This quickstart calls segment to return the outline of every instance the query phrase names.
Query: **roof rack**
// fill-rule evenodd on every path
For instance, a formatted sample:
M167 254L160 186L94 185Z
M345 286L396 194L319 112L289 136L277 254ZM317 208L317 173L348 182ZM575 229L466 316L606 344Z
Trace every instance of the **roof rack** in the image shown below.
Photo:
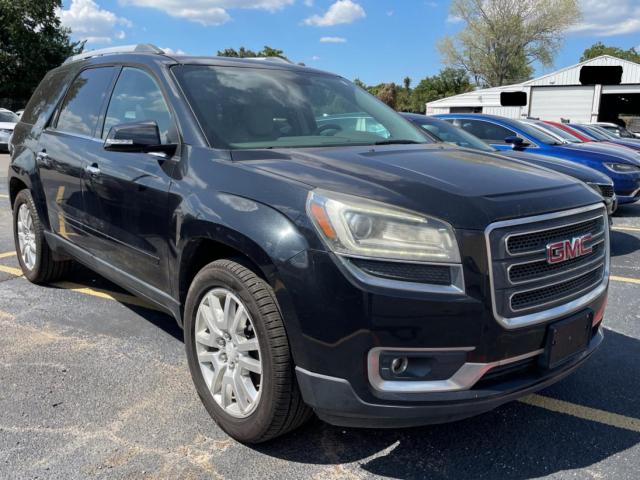
M64 64L79 60L95 57L113 54L136 53L143 53L164 54L164 51L152 44L138 44L134 45L126 45L88 51L70 57L65 60Z
M271 57L245 57L242 59L251 60L255 60L271 62L276 63L282 63L291 64L293 63L289 60L281 57L273 56L269 56Z

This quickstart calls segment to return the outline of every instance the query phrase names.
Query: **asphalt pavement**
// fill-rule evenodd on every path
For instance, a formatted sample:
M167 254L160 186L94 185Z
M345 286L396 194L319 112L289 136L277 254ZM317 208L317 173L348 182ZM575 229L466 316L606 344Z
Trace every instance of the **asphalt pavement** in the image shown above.
M584 367L553 387L478 417L446 425L410 429L370 430L336 428L315 420L293 433L261 446L245 446L231 439L215 425L199 401L188 372L181 332L173 319L89 271L79 269L67 281L46 287L32 285L21 276L14 251L6 178L8 157L0 154L0 479L158 478L327 479L393 478L398 479L498 479L561 478L584 479L638 479L640 470L640 270L640 205L623 207L615 218L612 239L612 276L604 345Z

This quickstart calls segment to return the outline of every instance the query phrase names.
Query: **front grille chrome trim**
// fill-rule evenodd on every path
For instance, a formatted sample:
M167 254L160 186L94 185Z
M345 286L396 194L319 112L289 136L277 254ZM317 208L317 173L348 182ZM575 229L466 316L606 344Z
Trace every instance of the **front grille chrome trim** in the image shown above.
M510 307L513 312L517 312L529 310L560 302L581 293L589 290L593 288L601 282L601 279L580 290L572 293L572 294L561 297L530 307L518 308L520 309L513 308L513 303L512 301L514 296L519 294L526 293L554 286L561 285L568 280L562 280L557 282L546 284L542 286L532 288L525 290L520 290L511 294L509 297L509 301ZM585 271L580 275L587 275L602 268L602 264Z
M518 281L511 280L511 269L518 266L533 264L544 261L544 259L539 259L523 262L512 264L507 268L507 279L510 285L519 286L535 282L539 282L583 269L603 260L606 253L604 252L595 258L576 267L547 275L524 280ZM604 242L604 237L591 245L591 247L596 247Z
M602 203L554 213L497 222L490 224L484 231L489 269L489 276L491 296L491 301L494 317L499 324L506 329L515 329L546 322L578 311L596 299L607 290L609 282L610 261L609 230L606 226L608 221L606 209ZM605 253L603 278L599 285L594 289L582 296L567 303L538 312L512 317L507 317L500 315L497 305L493 261L490 236L493 231L502 228L560 219L574 215L584 214L596 210L600 210L604 219L604 231ZM590 220L590 219L585 219L575 224Z
M533 234L549 230L553 230L553 228L542 228L544 229L539 229L521 232L510 234L505 237L505 248L507 253L512 257L516 257L530 255L546 251L544 249L525 251L527 252L511 252L509 248L509 240L513 237ZM562 228L569 227L583 223L589 222L601 218L601 214L595 217L583 219L579 221L562 225L556 228ZM607 228L607 226L603 224L603 231L593 233L593 238L597 238L601 236ZM536 221L532 222L525 222L528 223L535 223Z

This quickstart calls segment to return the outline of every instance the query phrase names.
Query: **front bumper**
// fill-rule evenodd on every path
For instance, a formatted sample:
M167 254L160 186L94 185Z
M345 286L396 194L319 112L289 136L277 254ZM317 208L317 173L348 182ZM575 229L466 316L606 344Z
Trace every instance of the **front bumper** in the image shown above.
M409 401L399 398L392 403L369 402L362 399L347 380L315 373L298 367L296 370L298 382L305 401L311 406L320 418L331 424L348 427L383 428L406 427L451 422L487 412L501 405L549 386L570 374L587 360L601 344L604 337L600 328L592 339L587 350L578 355L568 362L552 370L531 371L525 375L512 376L508 380L493 382L471 390L433 395L433 401Z

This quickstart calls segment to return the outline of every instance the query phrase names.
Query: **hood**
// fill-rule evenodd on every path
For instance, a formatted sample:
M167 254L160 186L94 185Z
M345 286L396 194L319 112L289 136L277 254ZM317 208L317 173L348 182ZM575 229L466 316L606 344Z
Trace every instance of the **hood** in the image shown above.
M233 160L258 169L304 183L310 186L369 198L440 218L459 228L482 230L493 221L540 214L578 207L598 202L601 198L583 184L569 177L521 163L509 161L498 155L439 144L427 145L299 149L260 151L232 151Z
M546 168L575 178L581 181L589 183L595 183L609 185L614 184L608 176L589 167L573 162L543 155L534 154L517 151L503 151L501 154L536 166Z
M614 161L620 163L628 163L640 166L640 154L636 151L625 146L609 144L602 144L594 142L589 142L585 143L580 143L564 144L555 148L565 149L574 152L585 153L592 159L598 160L600 156L602 162L609 161Z

